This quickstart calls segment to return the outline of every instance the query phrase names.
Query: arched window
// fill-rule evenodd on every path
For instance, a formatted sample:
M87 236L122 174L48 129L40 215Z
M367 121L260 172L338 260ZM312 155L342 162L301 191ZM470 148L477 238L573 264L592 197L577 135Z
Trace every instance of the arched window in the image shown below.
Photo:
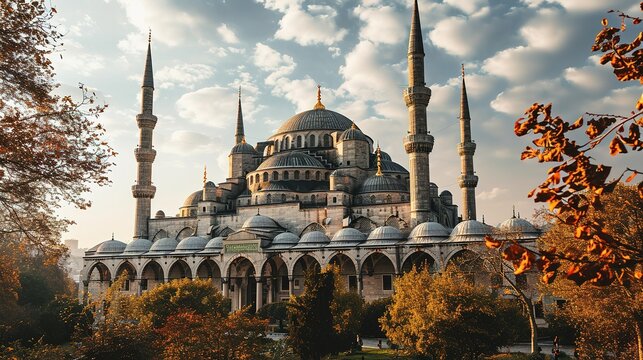
M250 185L254 184L253 183L253 177L251 176L250 175L249 180Z
M324 147L331 147L332 145L332 138L329 134L325 134L323 138L323 143Z
M274 147L275 151L279 151L279 140L275 140L274 145Z
M291 148L290 138L288 137L287 136L284 140L283 148L286 150Z
M320 179L321 181L321 174L318 170L315 174L315 180L319 181Z
M281 200L282 202L286 202L286 195L284 194L281 195Z
M328 181L329 179L329 177L330 173L326 172L325 175L325 180Z
M308 180L310 179L310 171L306 170L308 171L305 171L305 179Z
M298 201L299 201L299 195L295 195L295 200Z
M269 194L266 196L267 202L267 203L271 203L272 198L271 194Z
M302 146L302 138L299 134L296 139L296 146L297 148L301 148Z
M316 199L316 196L315 195L311 195L311 203L315 203Z
M269 173L265 172L263 174L263 181L266 182L268 181L268 174Z
M371 195L370 200L372 204L375 204L376 203L376 199L375 195Z
M257 174L255 176L255 182L258 183L260 182L260 176L261 175Z
M287 171L286 170L283 174L283 179L285 180L289 180L289 172Z
M299 170L295 170L294 175L294 179L297 180L300 178L300 174Z
M277 181L279 180L279 173L276 171L275 170L272 174L272 180Z
M309 147L316 147L316 141L315 141L316 139L314 134L311 134L310 137Z
M392 202L392 198L390 194L388 194L386 200L387 203L391 203Z

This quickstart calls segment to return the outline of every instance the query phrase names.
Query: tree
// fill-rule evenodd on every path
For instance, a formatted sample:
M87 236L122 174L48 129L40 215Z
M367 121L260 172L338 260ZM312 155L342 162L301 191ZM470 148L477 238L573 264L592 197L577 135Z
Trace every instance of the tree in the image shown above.
M448 273L432 276L427 267L418 270L414 268L396 281L396 292L393 296L393 301L384 317L380 320L387 337L394 343L402 346L403 351L415 355L430 357L437 360L454 359L477 359L482 355L495 353L499 347L505 345L509 340L499 331L504 323L496 310L504 303L484 287L475 285L464 277L455 273Z
M379 320L384 314L387 308L391 303L392 299L388 297L375 300L374 301L365 303L362 314L361 327L360 334L366 337L383 337L385 336L381 329Z
M218 289L216 289L212 282L205 279L199 279L191 280L186 278L162 284L144 293L139 299L140 309L142 317L149 317L152 323L156 327L163 326L168 318L172 315L182 312L190 311L198 315L213 314L223 315L228 313L229 309L227 303Z
M248 313L243 310L239 310L226 316L217 313L201 315L191 312L183 312L169 316L165 325L157 330L158 335L157 346L164 359L170 360L175 359L187 360L194 359L246 360L262 358L263 347L265 340L265 330L268 322Z
M116 154L102 139L104 131L101 125L94 122L94 118L104 111L105 106L95 106L95 96L81 85L81 101L75 102L70 95L60 97L53 92L58 86L54 79L55 74L50 58L61 44L62 36L50 22L56 11L43 0L0 0L0 11L0 89L0 234L5 242L10 240L39 249L44 253L62 253L64 249L58 242L61 233L71 221L56 217L53 211L65 202L84 209L92 204L82 196L90 189L90 184L105 185L109 183L106 174L111 165L110 158Z
M557 279L544 287L544 291L566 300L562 314L577 328L578 334L576 344L584 358L643 359L643 285L639 282L633 282L627 286L615 281L607 286L598 286L594 283L586 282L578 286L574 283ZM601 211L592 210L587 213L588 220L602 223L606 232L614 235L616 241L643 250L643 200L638 196L636 187L617 184L612 193L603 197ZM578 254L584 251L586 244L572 235L573 226L556 221L540 240L542 247L555 247L565 254ZM572 260L562 260L563 266L573 266Z
M566 277L579 285L589 280L597 285L608 286L615 281L627 285L633 281L641 282L643 275L641 264L643 260L643 250L618 240L616 234L607 231L604 222L592 220L588 215L591 210L603 211L602 197L612 192L623 176L629 174L625 182L630 182L642 173L638 170L628 167L614 179L610 179L612 166L595 163L595 159L589 154L610 136L609 151L613 156L630 151L639 151L643 149L639 128L643 125L643 94L633 107L632 111L624 115L586 113L572 123L552 114L552 105L535 103L525 111L525 117L515 121L514 131L517 136L524 136L533 133L537 138L533 140L534 148L527 146L520 159L531 159L556 164L547 172L547 179L528 194L537 202L547 203L559 221L572 226L571 231L575 239L583 241L585 245L583 250L573 254L567 254L554 247L537 253L515 243L503 252L505 259L513 261L516 275L530 268L535 263L543 273L544 282L553 282L563 259L567 265ZM619 11L609 10L621 18L620 27L611 27L607 19L602 20L603 28L597 35L591 51L603 53L599 63L611 65L618 81L643 81L643 32L631 37L627 26L636 27L642 20ZM488 237L487 246L501 248L502 242ZM586 140L578 141L578 130L585 130ZM643 180L638 185L638 197L643 198ZM589 118L585 124L584 116ZM624 40L629 36L630 42Z

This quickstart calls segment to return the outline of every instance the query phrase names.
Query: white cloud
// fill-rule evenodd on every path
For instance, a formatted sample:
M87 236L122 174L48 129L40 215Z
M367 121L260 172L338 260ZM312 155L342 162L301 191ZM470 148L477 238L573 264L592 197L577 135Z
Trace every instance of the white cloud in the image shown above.
M449 5L462 11L467 14L472 14L478 11L483 7L488 4L488 0L469 0L465 1L459 0L444 0L444 3Z
M218 128L231 128L236 120L237 103L238 99L237 94L237 89L218 86L213 86L199 89L195 91L184 94L176 101L176 106L179 116L187 120L192 123ZM244 96L243 104L244 116L254 113L256 99L251 96Z
M508 192L508 189L496 187L494 187L490 190L483 191L477 195L477 198L481 200L490 200L494 199L503 194Z
M282 12L286 12L290 8L294 7L298 7L302 2L302 0L255 0L259 3L263 4L266 9L272 10L276 10Z
M485 60L483 64L483 69L489 73L516 83L529 81L538 78L545 69L550 65L548 59L556 55L549 55L535 49L524 46L518 46L518 47L506 49L497 53L492 57Z
M184 156L189 156L200 153L215 153L216 150L220 148L216 140L202 133L184 130L178 130L171 133L169 137L163 141L158 142L158 149L162 152Z
M583 67L570 67L564 70L563 77L569 82L585 90L596 92L603 92L616 82L614 76L609 67L597 64L598 56L593 56L588 59L591 64Z
M334 47L332 46L328 48L328 51L331 53L331 57L335 58L341 56L341 49L338 47Z
M531 18L520 30L520 34L526 41L529 47L541 50L547 52L552 52L560 50L568 44L572 34L572 28L574 24L566 20L561 11L555 9L548 8L539 10L537 15Z
M404 40L408 36L406 28L401 16L393 7L389 6L367 7L359 6L355 8L354 12L364 24L360 30L360 38L376 43L396 44Z
M214 74L214 70L210 66L202 64L180 64L171 67L165 66L156 72L155 77L161 88L171 88L177 86L188 88L193 88L196 83L208 79Z
M225 42L231 44L235 44L239 42L239 40L235 33L230 29L228 27L226 24L221 24L217 29L217 31L222 38Z

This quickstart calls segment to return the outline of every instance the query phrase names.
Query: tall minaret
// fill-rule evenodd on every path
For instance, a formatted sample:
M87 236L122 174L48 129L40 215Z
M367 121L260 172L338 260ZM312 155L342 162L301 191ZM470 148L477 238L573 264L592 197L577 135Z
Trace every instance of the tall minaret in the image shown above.
M410 168L411 222L413 226L430 220L430 196L429 155L432 150L434 142L433 136L428 134L427 123L427 108L431 94L431 90L425 86L424 69L424 52L418 7L417 0L415 0L413 10L409 41L408 56L408 77L409 83L408 87L404 92L404 99L409 112L409 129L408 134L404 139L404 147L409 156Z
M476 144L472 141L471 132L470 115L466 90L464 65L462 65L462 81L461 98L460 121L460 128L461 142L458 146L458 152L461 158L461 174L458 180L462 193L462 214L463 220L476 220L475 188L478 182L478 178L474 173L473 158L476 148Z
M239 87L238 94L238 106L237 121L235 135L235 144L238 144L244 141L245 136L244 133L244 128L242 111L241 100L241 87Z
M157 122L157 118L153 113L153 96L154 88L151 49L151 32L148 38L148 44L147 55L142 86L142 96L141 113L136 116L139 129L139 143L135 151L135 155L137 163L137 178L136 185L132 185L132 193L136 201L134 237L149 238L148 229L148 222L151 212L151 199L154 197L156 189L151 180L152 174L152 164L155 158L156 152L152 147L153 130Z

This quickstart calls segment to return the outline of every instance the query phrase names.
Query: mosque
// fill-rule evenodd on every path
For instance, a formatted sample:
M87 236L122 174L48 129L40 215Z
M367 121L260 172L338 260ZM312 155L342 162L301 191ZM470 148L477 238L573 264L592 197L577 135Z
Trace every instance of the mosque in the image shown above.
M441 271L457 259L484 246L484 236L493 232L495 228L477 220L475 190L478 182L473 163L476 144L472 139L471 122L463 68L460 113L460 143L455 147L461 159L461 174L458 179L463 198L460 215L449 191L439 192L438 186L430 181L430 155L435 141L427 127L427 108L431 95L424 76L424 51L417 0L412 12L408 53L408 86L403 93L409 116L408 134L401 134L408 159L408 171L379 148L350 118L324 107L318 87L317 103L310 109L288 118L269 139L253 146L245 141L241 96L238 105L234 145L229 154L228 178L218 185L204 178L203 188L190 193L173 218L159 210L151 217L151 201L157 189L152 184L152 166L156 156L153 146L153 131L158 121L152 110L154 87L151 48L148 44L142 91L141 113L136 116L139 129L139 143L134 152L137 162L137 180L131 191L136 202L133 238L128 244L111 238L85 252L81 296L95 295L107 289L113 279L128 271L123 291L140 294L161 283L180 278L209 278L232 303L233 310L250 304L255 310L266 304L285 300L303 291L304 273L311 268L321 268L328 264L338 265L347 286L368 301L392 295L394 288L394 278L416 265L428 264L433 271ZM526 220L514 216L498 226L503 230L518 233L525 242L533 242L540 232Z

